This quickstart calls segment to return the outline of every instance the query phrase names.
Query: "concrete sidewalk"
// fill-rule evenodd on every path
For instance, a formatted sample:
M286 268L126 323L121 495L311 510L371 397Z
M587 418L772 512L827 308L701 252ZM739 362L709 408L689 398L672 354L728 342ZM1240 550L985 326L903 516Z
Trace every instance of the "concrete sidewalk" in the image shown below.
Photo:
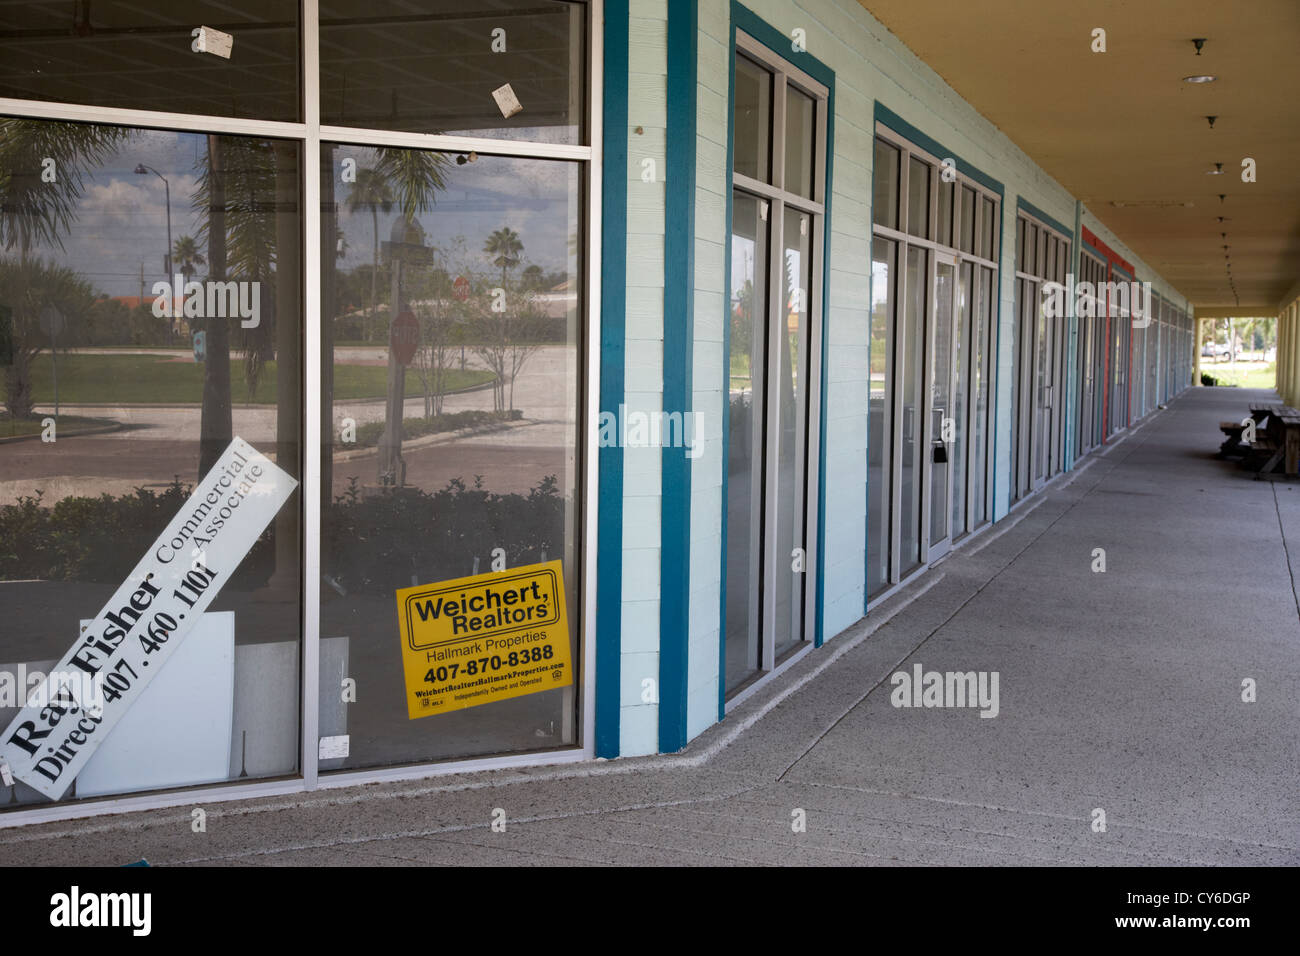
M1300 864L1300 741L1300 618L1291 566L1300 567L1300 485L1261 481L1214 457L1220 420L1241 419L1258 391L1197 388L1060 479L848 631L805 656L678 756L474 774L207 806L207 833L193 834L189 807L0 831L0 864L119 864L145 857L154 865L949 864ZM919 664L927 671L997 671L999 714L986 720L973 708L894 708L889 676ZM1242 702L1246 678L1257 682L1257 701ZM505 811L505 833L490 828L496 807ZM1105 550L1106 573L1092 571L1098 547ZM792 832L792 818L806 813L806 832ZM1105 832L1094 831L1097 809L1105 811Z

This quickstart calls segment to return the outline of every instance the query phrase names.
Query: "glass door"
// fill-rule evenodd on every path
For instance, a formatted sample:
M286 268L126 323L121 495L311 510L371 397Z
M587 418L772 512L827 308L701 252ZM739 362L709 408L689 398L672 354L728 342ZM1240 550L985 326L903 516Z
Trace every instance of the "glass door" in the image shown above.
M737 190L733 199L729 381L729 434L727 463L726 656L727 692L734 691L760 670L760 644L761 547L763 524L763 476L762 461L765 381L765 332L767 325L768 226L770 202Z
M927 361L928 366L926 397L928 405L924 418L926 433L922 448L926 449L923 465L924 481L923 526L926 530L926 561L933 561L950 550L952 537L952 501L951 446L955 438L955 427L953 402L955 369L954 354L956 310L956 262L954 257L934 254L933 305L929 318Z
M955 387L953 393L953 432L949 453L952 481L951 533L954 540L961 538L967 529L969 483L969 448L974 402L970 401L972 376L974 293L975 265L968 260L959 264L953 354Z
M812 639L813 623L811 544L816 538L817 435L821 285L825 180L815 172L824 161L828 92L753 39L738 32L736 41L731 224L729 278L727 468L725 486L725 689L731 698Z
M1034 367L1033 460L1034 464L1033 485L1034 490L1041 488L1051 473L1052 428L1054 419L1053 410L1055 342L1057 321L1049 317L1037 283L1027 285L1033 295L1031 307L1036 314L1034 330Z
M807 291L810 287L812 215L788 206L783 209L782 253L778 264L782 275L772 283L784 291L769 330L769 360L774 362L773 387L768 390L768 486L774 491L767 499L771 510L773 586L771 590L773 630L773 665L804 639L804 569L797 553L806 549L804 514L807 446L806 429L808 406L808 328Z

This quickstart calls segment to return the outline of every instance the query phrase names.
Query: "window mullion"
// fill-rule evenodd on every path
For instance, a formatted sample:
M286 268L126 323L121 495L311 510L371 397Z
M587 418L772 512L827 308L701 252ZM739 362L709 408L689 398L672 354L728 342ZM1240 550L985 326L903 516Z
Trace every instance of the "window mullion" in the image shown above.
M306 135L303 147L303 203L304 327L303 384L304 388L303 475L301 505L303 512L303 602L301 771L306 788L314 789L318 784L320 676L320 654L321 506L323 418L322 367L322 240L320 99L319 76L319 0L303 0L303 101Z

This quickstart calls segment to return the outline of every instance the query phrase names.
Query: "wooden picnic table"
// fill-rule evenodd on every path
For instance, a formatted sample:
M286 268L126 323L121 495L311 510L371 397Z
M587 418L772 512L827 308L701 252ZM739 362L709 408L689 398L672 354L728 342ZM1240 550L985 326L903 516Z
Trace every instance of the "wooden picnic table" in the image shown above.
M1262 455L1269 455L1259 469L1255 479L1271 478L1281 465L1280 473L1288 477L1295 476L1300 472L1300 411L1283 404L1250 406L1250 413L1257 426L1263 426L1263 434L1258 434L1252 448Z

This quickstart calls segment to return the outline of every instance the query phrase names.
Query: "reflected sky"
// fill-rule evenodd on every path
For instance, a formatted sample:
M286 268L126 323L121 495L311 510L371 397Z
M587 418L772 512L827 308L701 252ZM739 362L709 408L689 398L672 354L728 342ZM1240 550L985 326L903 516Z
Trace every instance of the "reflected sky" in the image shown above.
M71 228L62 233L63 248L45 246L33 250L37 255L77 270L101 294L121 296L149 295L154 282L165 279L168 225L167 188L157 174L134 172L140 163L152 167L170 182L170 229L173 244L184 235L198 238L205 216L192 207L207 148L206 135L170 131L138 130L100 166L85 170ZM443 175L448 186L436 194L433 210L417 216L431 244L449 250L460 237L469 254L467 268L491 270L491 258L481 251L487 236L507 225L518 233L524 243L521 267L534 263L544 270L576 273L579 167L577 163L482 156L474 163L456 166L453 158ZM345 205L351 184L336 182L339 227L343 230L346 253L335 265L344 272L372 263L373 223L369 209L348 213ZM374 165L376 151L363 147L339 147L334 155L336 172L345 156L356 159L358 168ZM400 211L379 214L380 241L385 240ZM206 256L206 243L199 243L199 251Z

